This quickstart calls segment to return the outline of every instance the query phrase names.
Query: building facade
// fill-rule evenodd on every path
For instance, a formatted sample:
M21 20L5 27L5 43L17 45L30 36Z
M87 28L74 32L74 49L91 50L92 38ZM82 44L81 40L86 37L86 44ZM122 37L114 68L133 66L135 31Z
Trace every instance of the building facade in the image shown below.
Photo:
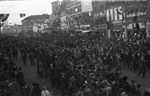
M102 34L108 37L108 38L113 37L121 38L122 37L127 38L134 37L134 35L136 35L140 34L144 36L148 35L147 31L147 24L149 24L150 26L150 23L147 23L147 14L150 13L146 11L148 10L147 4L148 6L148 1L146 0L99 0L64 0L61 2L60 9L60 21L61 29L64 30L64 29L71 30L78 30L80 31L86 28L87 27L92 28L97 32L101 32L101 34Z
M4 25L2 29L2 33L3 33L6 34L4 33L9 34L20 33L22 29L22 25L18 25L14 24L16 25Z
M66 11L66 13L68 17L69 30L81 30L86 28L87 27L91 27L92 17L92 10L93 12L92 4L92 0L71 0L69 4L67 4Z
M50 29L55 30L59 29L60 27L60 21L59 23L60 19L60 2L56 1L55 1L51 3L52 7L52 14L50 14L49 19L49 25Z
M43 32L44 30L44 29L48 28L48 21L49 15L48 14L45 14L41 15L32 15L22 20L22 31L27 32Z
M146 9L147 11L146 5L147 1L145 0L121 0L123 1L117 0L108 0L104 3L106 4L105 6L104 13L106 17L107 27L107 33L108 37L113 36L118 37L122 37L122 36L127 38L128 37L133 37L137 32L138 31L143 32L139 34L143 34L145 37L146 23L146 17L145 19L146 13Z
M107 27L106 14L106 1L102 0L103 1L94 0L92 1L93 11L93 19L94 23L93 24L94 32L98 33L103 36L106 36L107 31Z

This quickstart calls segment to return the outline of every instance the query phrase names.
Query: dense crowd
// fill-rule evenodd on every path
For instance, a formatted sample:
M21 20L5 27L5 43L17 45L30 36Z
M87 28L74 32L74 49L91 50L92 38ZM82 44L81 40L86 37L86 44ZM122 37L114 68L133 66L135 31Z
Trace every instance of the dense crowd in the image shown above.
M37 73L41 76L48 77L51 81L53 87L61 90L63 96L122 96L142 96L141 88L142 84L135 85L135 79L128 83L128 77L126 76L122 77L120 76L122 68L126 67L139 72L139 76L142 72L142 76L145 77L146 69L150 67L149 63L150 63L149 58L150 54L149 47L149 39L129 40L125 41L121 39L120 40L113 38L108 40L107 38L101 37L97 35L92 34L76 35L70 35L63 33L55 34L46 35L39 37L24 38L16 37L4 37L0 44L4 45L5 52L1 52L7 54L6 57L10 57L11 63L17 57L17 53L16 49L20 49L22 56L23 63L26 64L26 59L28 55L32 66L37 65ZM7 51L11 46L12 54L14 56L9 56L9 51ZM149 89L143 94L150 94L150 89ZM35 64L35 59L37 59L37 64ZM19 80L21 85L23 80ZM5 56L2 53L2 57L4 58ZM150 96L150 95L142 95L145 96ZM36 96L33 93L32 96ZM13 63L9 65L14 65ZM2 80L7 80L6 78ZM3 66L6 64L2 65ZM4 69L6 68L1 68ZM5 72L8 70L4 71Z
M21 67L19 67L15 64L14 60L18 59L17 58L18 53L18 49L17 42L14 38L7 36L4 35L0 36L0 96L15 96L19 93L17 92L14 91L15 88L18 92L20 88L21 90L25 84L24 79L24 75L22 71L21 72ZM17 85L19 86L17 90Z

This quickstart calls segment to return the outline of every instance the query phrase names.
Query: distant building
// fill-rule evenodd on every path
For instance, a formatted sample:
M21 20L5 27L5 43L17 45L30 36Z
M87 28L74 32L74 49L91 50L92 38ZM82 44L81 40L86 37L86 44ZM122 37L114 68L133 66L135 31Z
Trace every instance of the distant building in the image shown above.
M55 1L51 3L52 7L52 13L49 17L49 26L50 28L55 30L56 29L60 27L60 21L59 23L60 19L60 2L56 1Z
M2 29L2 33L7 33L5 34L9 33L7 34L12 33L20 33L22 30L22 25L18 25L14 24L16 25L4 25Z
M124 0L119 1L117 0L113 0L113 3L111 0L107 0L106 11L106 18L107 22L108 30L110 30L110 34L113 36L116 36L116 34L120 36L123 34L126 38L131 38L138 34L141 34L142 37L142 34L145 38L146 36L146 32L145 34L146 26L146 14L147 6L146 8L147 2L146 0ZM127 2L124 2L125 1Z
M60 2L59 1L55 1L51 3L52 7L52 14L58 14L60 9Z
M21 29L25 32L43 32L44 30L44 29L49 27L48 24L49 22L48 21L49 15L48 14L44 14L42 15L33 15L29 16L21 21L22 23L23 28Z

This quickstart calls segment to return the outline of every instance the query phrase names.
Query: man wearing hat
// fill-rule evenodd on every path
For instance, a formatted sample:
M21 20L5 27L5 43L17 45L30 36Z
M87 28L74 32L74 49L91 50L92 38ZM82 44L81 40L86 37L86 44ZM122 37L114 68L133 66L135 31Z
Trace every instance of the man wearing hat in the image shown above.
M140 88L141 88L141 84L138 84L136 87L136 96L142 96L142 92Z
M52 96L52 94L48 91L46 86L43 86L42 89L41 96Z
M131 80L130 89L130 94L134 96L135 96L136 88L135 82L137 82L135 80Z
M38 83L36 82L32 84L33 86L33 90L32 88L31 95L34 96L40 96L41 94L41 90Z

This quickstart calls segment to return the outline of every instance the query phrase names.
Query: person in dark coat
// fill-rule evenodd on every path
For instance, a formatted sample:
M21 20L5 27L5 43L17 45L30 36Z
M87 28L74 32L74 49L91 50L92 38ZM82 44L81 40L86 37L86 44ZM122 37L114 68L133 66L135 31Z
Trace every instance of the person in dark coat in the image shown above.
M145 77L146 67L144 59L144 56L142 56L139 60L139 76L142 72L143 77Z
M136 96L142 96L142 92L140 88L141 88L141 84L139 84L135 87L137 87L136 90Z
M136 81L135 80L131 80L130 89L130 94L133 96L135 96L136 92L136 87L135 83Z
M67 80L65 76L65 73L61 73L61 79L60 77L61 86L62 96L64 96L66 88L67 88Z
M150 96L150 87L144 92L143 96Z
M35 66L34 58L32 53L29 53L29 59L31 63L31 66Z
M25 51L23 54L22 52L22 58L24 66L26 64L27 54Z
M24 81L24 75L20 66L18 69L17 75L16 73L16 77L20 87L21 88Z
M34 82L36 83L31 84L33 85L33 90L32 88L31 95L34 96L41 96L41 90L38 83Z

